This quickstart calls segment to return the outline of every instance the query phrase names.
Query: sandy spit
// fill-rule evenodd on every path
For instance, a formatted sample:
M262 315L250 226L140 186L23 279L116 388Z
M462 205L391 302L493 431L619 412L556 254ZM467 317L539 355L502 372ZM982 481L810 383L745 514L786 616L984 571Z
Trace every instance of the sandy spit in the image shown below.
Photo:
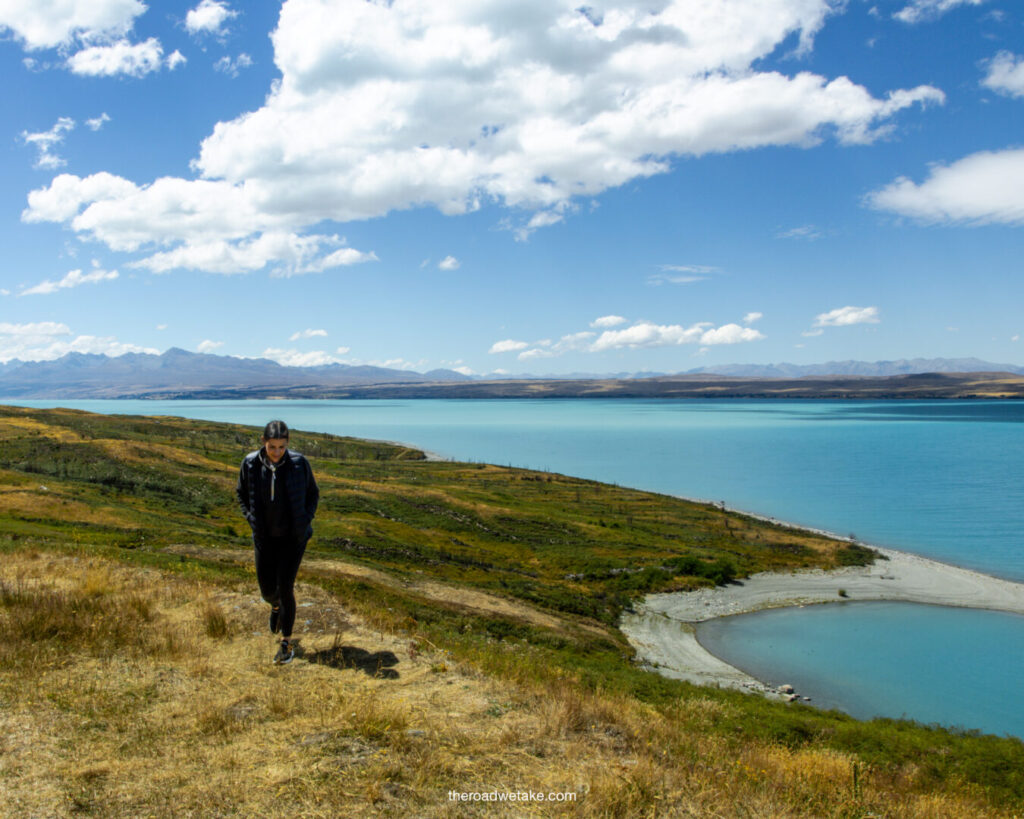
M774 690L707 652L695 637L695 624L712 618L782 607L845 601L889 600L959 607L990 609L1024 614L1024 584L1010 581L904 552L874 547L884 558L867 567L851 567L832 571L816 570L787 573L760 573L733 585L691 592L648 595L633 613L624 613L619 626L637 652L638 661L666 676L697 683L775 694Z

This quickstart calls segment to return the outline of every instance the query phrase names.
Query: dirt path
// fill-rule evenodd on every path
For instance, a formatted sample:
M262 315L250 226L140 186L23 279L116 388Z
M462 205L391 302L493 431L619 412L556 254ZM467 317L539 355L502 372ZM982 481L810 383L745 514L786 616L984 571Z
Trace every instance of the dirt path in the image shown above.
M435 580L398 578L383 571L338 559L310 558L303 561L302 572L311 571L324 575L332 574L361 579L379 585L400 590L438 602L449 604L482 614L520 620L530 624L564 632L570 625L597 635L607 636L608 631L598 625L556 616L520 601ZM219 549L181 544L176 544L165 548L166 552L199 559L244 564L253 562L249 550Z

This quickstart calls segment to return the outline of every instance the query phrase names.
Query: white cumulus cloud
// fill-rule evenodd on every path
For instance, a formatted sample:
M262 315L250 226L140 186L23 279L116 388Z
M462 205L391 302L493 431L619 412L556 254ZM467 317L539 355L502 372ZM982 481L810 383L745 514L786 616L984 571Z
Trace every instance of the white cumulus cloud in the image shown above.
M761 340L765 338L763 334L750 327L743 327L734 323L730 323L717 328L707 330L700 336L700 344L707 346L722 344L731 344Z
M28 51L56 48L65 68L79 75L92 76L126 75L139 77L157 70L164 64L162 46L155 36L137 44L128 39L136 18L148 9L141 0L4 0L0 5L0 34L10 33ZM176 50L165 62L171 70L184 62L186 58ZM36 58L25 58L24 63L29 70L36 70L41 64Z
M24 222L67 221L79 233L119 251L134 251L149 245L176 245L173 249L159 252L131 264L159 273L178 268L228 274L250 272L273 264L281 275L321 272L328 269L377 260L376 254L344 246L344 240L334 235L302 235L280 228L290 220L281 214L261 211L242 189L222 182L194 181L165 177L142 187L122 177L102 172L83 178L70 174L59 174L48 187L31 192L22 218Z
M47 49L69 44L76 39L85 42L125 35L133 26L135 18L146 11L146 5L139 0L5 0L0 5L0 31L8 30L29 50Z
M328 334L326 330L320 329L308 329L296 332L289 337L289 341L295 341L301 339L307 339L317 337L326 337Z
M699 323L687 328L677 325L658 325L651 322L641 322L630 327L619 330L609 330L602 333L592 345L592 350L596 352L624 348L658 347L698 342L709 325L705 323Z
M555 356L555 353L550 350L539 348L532 348L522 352L517 356L518 360L526 361L543 358L550 358Z
M608 328L618 326L627 322L627 319L623 317L615 315L607 315L596 319L590 323L590 326L596 328Z
M873 306L865 307L846 306L820 314L815 318L814 327L819 328L852 325L866 323L879 323L878 308Z
M30 338L46 338L69 335L71 331L67 324L55 322L33 322L17 324L6 322L0 322L0 335L13 337Z
M530 346L528 342L509 339L493 343L488 353L494 354L519 351L524 350Z
M223 274L240 274L273 267L274 275L285 276L324 272L325 270L378 260L374 253L362 252L350 247L342 247L325 254L324 248L336 247L344 241L335 236L313 235L301 236L291 233L268 231L251 240L238 242L223 241L199 242L183 245L171 251L163 251L131 264L159 273L177 269L190 269Z
M604 330L600 333L584 331L562 335L558 340L544 339L530 343L512 340L497 342L490 349L491 353L518 352L518 359L523 361L556 357L572 351L591 354L623 349L635 349L694 344L710 346L763 340L765 336L753 328L731 323L716 327L710 322L699 322L687 327L680 325L663 325L648 321L639 321L628 327L619 327L627 320L618 316L606 316L591 323L592 327ZM749 324L762 316L758 313L748 313L745 319Z
M76 124L75 120L69 117L60 117L49 131L31 133L26 131L22 132L21 137L25 144L34 146L39 152L34 167L40 169L54 169L66 164L65 160L54 152L54 148L62 143L66 134L75 128Z
M163 49L157 38L151 37L143 42L133 44L126 39L107 45L98 45L85 48L70 56L65 63L73 73L86 76L114 76L122 74L127 76L140 77L160 69L163 64Z
M632 0L606 0L599 14L570 0L433 1L284 0L273 38L275 62L281 73L261 108L217 125L201 145L194 167L200 179L160 179L121 196L94 200L77 190L79 207L65 221L85 236L116 245L168 242L173 228L182 245L242 239L269 228L300 232L321 221L367 219L399 209L433 206L445 214L461 214L491 203L511 208L525 231L562 219L573 202L640 178L669 171L675 158L773 146L809 147L831 137L844 144L867 144L887 132L897 111L919 103L942 102L942 92L927 85L877 96L845 77L830 78L805 71L788 75L755 67L793 37L807 50L828 15L840 7L829 0L661 0L645 5ZM30 218L47 219L30 198ZM45 188L32 194L46 200Z
M83 273L79 268L68 272L64 277L57 281L45 280L39 284L21 291L20 296L29 295L50 294L65 289L73 288L85 284L93 284L117 279L119 275L118 270L108 271L100 269L95 269L88 273Z
M986 0L913 0L906 6L894 13L893 17L909 24L913 24L928 20L935 19L956 7L964 5L979 6Z
M234 58L226 55L217 60L213 66L215 70L226 74L234 78L238 76L241 70L253 66L253 60L248 54L243 52Z
M763 317L763 313L759 312L750 312L745 315L743 319L743 323L748 325L756 322Z
M560 201L548 210L539 210L530 217L525 224L514 230L517 241L526 241L535 230L557 224L563 221L568 208L566 201Z
M1009 52L1004 51L999 53L987 63L988 72L982 81L982 85L1003 94L1016 97L1024 97L1024 57L1015 55Z
M228 3L221 0L202 0L199 4L188 12L185 19L186 30L191 34L218 34L222 32L223 25L232 18L237 16L238 12L231 9Z
M305 367L320 366L345 362L337 355L333 355L324 351L301 351L293 349L267 348L260 357L275 361L282 365L287 366ZM348 352L347 348L339 348L338 353L344 355L343 351Z
M736 324L727 324L717 328L707 322L700 322L687 327L680 325L660 325L650 322L640 322L628 328L605 331L589 347L590 352L602 352L610 350L626 348L632 349L693 344L700 344L706 346L762 340L764 336L758 331L748 327L742 327Z
M597 333L587 331L583 331L575 333L563 335L558 341L550 345L551 350L558 354L570 351L583 351L589 349L590 341Z
M438 265L439 269L446 271L450 271L458 269L460 266L459 260L453 256L449 255L440 261Z
M88 119L85 122L88 128L93 131L97 131L101 129L103 125L111 120L111 118L107 113L103 112L100 116Z
M951 164L931 166L929 178L919 184L901 176L885 187L868 195L865 201L872 207L893 212L928 223L957 223L969 225L1001 224L1024 225L1024 148L991 152L985 151L970 155Z
M70 352L103 354L117 356L130 352L159 354L158 350L118 341L115 337L100 337L88 335L79 335L72 337L72 331L66 324L54 322L32 322L19 324L0 322L0 363L16 359L24 361L53 360Z
M198 353L209 353L223 346L225 342L209 340L204 340L198 344L197 349Z
M95 204L100 200L124 198L136 193L140 190L130 181L105 172L100 172L83 179L71 174L60 174L52 180L49 187L30 192L28 199L29 206L22 214L23 221L30 222L54 221L58 222L75 220L86 202ZM73 222L72 226L78 231L86 226L80 222L77 228ZM116 234L107 237L116 240ZM138 244L137 238L133 244Z

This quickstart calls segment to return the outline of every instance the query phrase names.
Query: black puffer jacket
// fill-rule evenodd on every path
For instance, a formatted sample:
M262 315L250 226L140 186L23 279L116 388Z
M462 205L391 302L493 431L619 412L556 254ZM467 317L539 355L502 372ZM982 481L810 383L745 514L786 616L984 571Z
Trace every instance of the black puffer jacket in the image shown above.
M276 491L286 490L289 501L294 534L297 543L303 544L313 535L312 522L318 505L319 491L311 468L305 456L287 449L278 468ZM271 480L271 471L265 466L258 450L247 455L241 465L236 492L242 513L252 528L255 541L258 546L266 534L262 531L262 517L260 505L265 494L261 491L263 482Z

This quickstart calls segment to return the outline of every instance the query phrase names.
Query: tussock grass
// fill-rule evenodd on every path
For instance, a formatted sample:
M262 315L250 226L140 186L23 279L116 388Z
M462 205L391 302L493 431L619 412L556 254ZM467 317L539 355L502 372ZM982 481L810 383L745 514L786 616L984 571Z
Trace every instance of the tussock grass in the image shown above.
M38 622L7 642L0 674L0 788L15 796L4 807L8 815L176 816L380 816L751 817L910 817L1009 816L975 793L933 793L913 782L867 766L853 753L742 740L704 730L731 716L735 707L708 694L657 706L620 692L587 688L570 672L499 678L421 640L380 628L317 587L301 586L299 598L317 612L300 636L301 655L288 667L269 663L275 641L265 627L266 609L247 584L217 583L95 559L8 549L0 571L2 624ZM449 792L572 792L575 802L506 804L450 802ZM211 610L227 624L222 632L207 632ZM341 661L393 656L391 666ZM329 622L344 622L342 632L320 627Z
M228 637L230 630L229 622L220 604L213 600L208 599L203 602L202 609L202 616L205 634L209 637L217 639Z
M135 654L176 654L183 645L179 635L155 622L153 600L139 592L113 594L107 574L94 570L86 573L79 585L66 588L31 581L23 576L8 580L0 579L0 620L2 631L12 639L0 640L0 663L14 667L46 667L71 654L82 653L98 656L113 651L125 651Z

